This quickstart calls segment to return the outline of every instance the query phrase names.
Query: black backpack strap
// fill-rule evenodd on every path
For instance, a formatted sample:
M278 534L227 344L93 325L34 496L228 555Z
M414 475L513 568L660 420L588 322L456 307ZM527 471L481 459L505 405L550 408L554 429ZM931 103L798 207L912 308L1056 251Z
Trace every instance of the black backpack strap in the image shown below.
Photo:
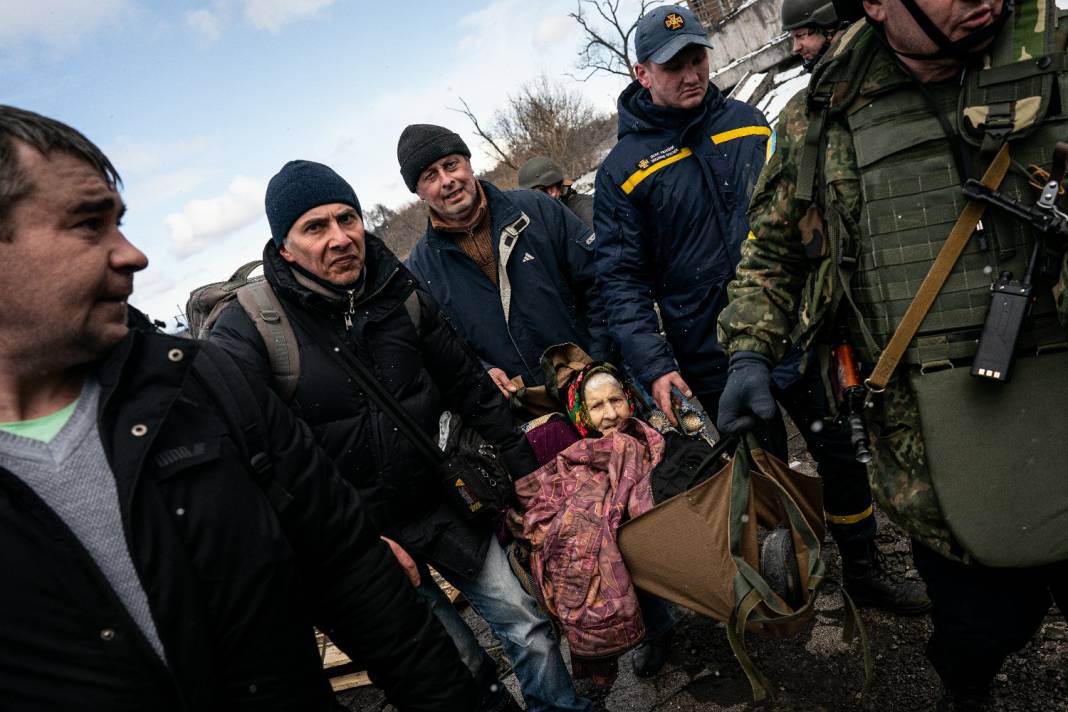
M317 338L323 340L324 352L332 356L345 373L351 376L358 386L363 389L382 411L386 413L400 431L428 462L436 464L443 462L446 456L437 445L421 428L411 415L398 404L392 394L388 393L375 375L347 346L332 333L327 333L327 329L312 329L304 322L299 314L295 313L291 315L294 322L301 325L303 329ZM414 302L418 312L418 300L414 291L404 304L411 315L410 303Z
M254 480L266 494L274 510L280 514L288 507L293 498L273 476L274 470L267 437L267 427L259 404L251 393L242 373L226 354L210 346L200 349L193 371L217 406L226 423L252 474Z

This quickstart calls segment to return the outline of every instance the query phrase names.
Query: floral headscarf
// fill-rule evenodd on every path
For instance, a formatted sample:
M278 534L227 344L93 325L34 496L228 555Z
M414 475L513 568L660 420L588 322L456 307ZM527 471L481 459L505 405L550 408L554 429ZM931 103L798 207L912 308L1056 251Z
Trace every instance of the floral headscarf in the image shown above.
M631 388L613 365L607 362L594 362L582 368L566 387L566 402L565 406L569 417L576 429L582 437L599 434L592 425L583 395L584 384L589 377L596 373L606 373L612 376L620 383L632 412L636 412L636 400Z

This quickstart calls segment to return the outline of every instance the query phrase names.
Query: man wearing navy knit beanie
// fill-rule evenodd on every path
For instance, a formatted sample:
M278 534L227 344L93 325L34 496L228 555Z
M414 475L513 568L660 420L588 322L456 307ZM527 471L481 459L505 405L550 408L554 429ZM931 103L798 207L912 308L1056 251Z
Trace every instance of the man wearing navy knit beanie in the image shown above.
M272 236L263 251L266 302L249 311L238 298L224 308L209 336L233 356L249 376L273 385L305 422L342 474L360 493L373 526L395 550L427 603L448 631L482 691L481 710L519 710L497 675L495 665L426 571L429 563L455 584L502 636L530 643L514 661L516 669L533 669L532 677L567 681L562 707L555 699L538 697L542 689L557 690L545 682L528 697L528 709L585 709L585 702L576 700L549 624L512 574L503 551L487 526L470 522L451 506L432 463L425 461L379 403L358 387L352 364L355 359L372 372L391 398L436 440L438 419L443 410L457 412L493 446L514 478L536 469L537 462L506 404L484 369L441 314L436 302L378 238L365 231L360 204L352 187L330 167L309 161L290 161L268 183L264 204ZM297 372L295 386L287 390L272 369L281 350ZM275 329L275 339L262 336L253 319L286 324L293 330ZM548 656L551 648L553 667L543 662Z

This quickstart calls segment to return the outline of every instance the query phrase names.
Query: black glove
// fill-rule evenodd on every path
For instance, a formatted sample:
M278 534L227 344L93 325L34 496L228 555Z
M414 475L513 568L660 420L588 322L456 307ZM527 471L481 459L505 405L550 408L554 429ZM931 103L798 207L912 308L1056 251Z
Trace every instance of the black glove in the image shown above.
M752 351L741 351L731 356L729 364L727 383L720 399L717 426L721 432L729 434L739 434L751 431L758 426L758 419L766 421L773 418L777 410L777 405L771 393L771 362L766 356Z

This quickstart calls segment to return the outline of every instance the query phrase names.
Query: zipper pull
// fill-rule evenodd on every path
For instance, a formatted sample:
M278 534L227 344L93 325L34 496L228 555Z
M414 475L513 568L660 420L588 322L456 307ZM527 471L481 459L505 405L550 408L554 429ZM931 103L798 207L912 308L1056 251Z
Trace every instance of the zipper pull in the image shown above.
M349 302L348 310L344 315L344 321L347 329L351 329L353 323L352 318L355 312L355 290L348 290Z

